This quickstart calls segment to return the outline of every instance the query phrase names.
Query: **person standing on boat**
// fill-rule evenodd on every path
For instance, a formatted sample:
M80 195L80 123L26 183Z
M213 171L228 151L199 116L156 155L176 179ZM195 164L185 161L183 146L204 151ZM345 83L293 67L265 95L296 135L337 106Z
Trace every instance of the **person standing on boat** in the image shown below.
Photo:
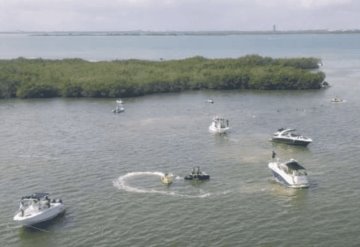
M272 151L272 159L275 159L276 155L275 151Z

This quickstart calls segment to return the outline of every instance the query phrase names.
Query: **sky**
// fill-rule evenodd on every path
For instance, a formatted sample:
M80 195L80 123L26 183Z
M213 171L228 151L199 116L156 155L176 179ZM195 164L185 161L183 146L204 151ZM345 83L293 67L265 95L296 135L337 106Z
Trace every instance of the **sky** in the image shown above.
M223 30L244 31L263 31L272 30L275 24L277 30L307 30L326 29L330 30L349 29L360 29L360 0L0 0L0 31L128 31L132 30L155 31L219 31Z

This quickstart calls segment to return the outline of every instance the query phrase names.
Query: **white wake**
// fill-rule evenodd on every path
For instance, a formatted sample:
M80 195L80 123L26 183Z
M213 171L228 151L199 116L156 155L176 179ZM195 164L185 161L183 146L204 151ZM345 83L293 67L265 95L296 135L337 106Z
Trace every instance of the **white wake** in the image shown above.
M132 186L126 181L130 178L131 178L139 176L156 176L160 177L165 175L161 172L130 172L126 174L117 178L117 179L113 180L113 185L120 190L123 190L128 192L137 193L147 193L160 194L174 196L192 198L203 198L208 197L212 194L210 193L202 192L202 191L197 195L188 195L180 193L175 191L163 190L154 189L140 188ZM182 177L176 176L176 180L180 180L181 178ZM159 182L160 184L160 180L159 178Z

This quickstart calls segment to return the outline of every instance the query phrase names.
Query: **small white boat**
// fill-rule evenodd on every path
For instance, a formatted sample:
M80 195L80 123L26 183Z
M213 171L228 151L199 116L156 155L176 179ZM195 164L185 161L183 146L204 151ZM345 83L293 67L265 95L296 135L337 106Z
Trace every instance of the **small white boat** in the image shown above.
M323 81L321 84L321 88L329 88L331 86L327 81Z
M206 102L209 103L213 104L214 102L215 101L211 99L207 99Z
M121 100L116 100L116 108L111 112L116 113L120 113L125 111L125 109L123 105L123 101Z
M48 193L34 193L33 195L21 197L20 206L18 211L13 218L14 221L24 226L30 226L38 224L52 219L64 212L65 208L63 203L61 199L55 199L51 200L48 196Z
M161 177L161 182L168 185L172 183L173 181L174 176L173 175L172 173L166 173L162 176Z
M340 103L344 102L344 100L340 98L336 97L334 98L333 99L332 97L331 102L336 103Z
M284 143L292 145L306 146L312 142L312 139L298 134L294 133L295 129L289 129L281 128L276 132L274 133L272 137L272 141Z
M209 131L213 133L217 133L221 134L224 133L230 129L229 126L229 120L225 119L221 117L215 116L217 117L214 117L212 122L210 126L209 127Z
M309 183L308 181L306 169L302 166L295 160L294 159L290 159L290 160L286 162L274 161L270 162L268 165L273 175L278 182L292 188L304 188L309 187Z

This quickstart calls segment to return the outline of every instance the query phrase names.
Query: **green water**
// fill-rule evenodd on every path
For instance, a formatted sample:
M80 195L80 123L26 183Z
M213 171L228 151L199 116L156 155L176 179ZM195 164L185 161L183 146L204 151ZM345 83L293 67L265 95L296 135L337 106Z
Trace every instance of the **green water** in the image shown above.
M333 85L329 89L317 91L207 91L157 95L124 99L125 113L114 114L110 111L115 107L115 99L82 99L0 100L0 201L0 241L2 246L262 246L355 246L360 242L358 208L360 197L358 190L360 151L360 112L359 85L360 77L358 47L351 47L352 53L328 52L323 59L327 80ZM41 230L18 228L12 220L21 196L42 191L50 192L53 197L62 197L66 207L65 214L46 225ZM275 183L267 166L273 149L281 159L295 158L309 171L310 189L299 190L289 189ZM315 140L306 148L274 144L269 141L272 133L280 127L290 127ZM231 130L226 136L211 135L208 130L212 117L219 114L229 119ZM211 175L210 181L196 184L182 179L196 165ZM177 177L171 187L164 186L156 172L172 172ZM334 104L329 100L336 96L346 99L346 103ZM204 102L210 98L214 100L214 105Z

